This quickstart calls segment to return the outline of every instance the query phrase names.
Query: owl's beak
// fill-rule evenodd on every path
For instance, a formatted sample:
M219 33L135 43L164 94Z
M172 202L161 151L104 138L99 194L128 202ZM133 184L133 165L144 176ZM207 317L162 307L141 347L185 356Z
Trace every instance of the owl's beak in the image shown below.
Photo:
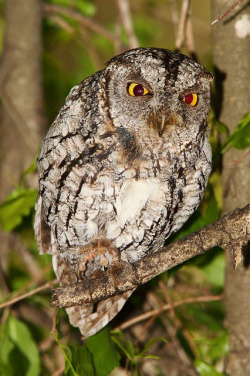
M176 114L172 113L168 115L164 114L165 113L161 114L157 113L159 114L154 114L154 115L150 117L148 122L150 127L152 127L158 135L160 138L168 128L173 125L178 125L180 124L180 120Z
M164 115L162 115L162 116L159 120L156 125L156 129L159 136L160 137L162 137L163 134L168 124L169 123L165 120L169 119Z

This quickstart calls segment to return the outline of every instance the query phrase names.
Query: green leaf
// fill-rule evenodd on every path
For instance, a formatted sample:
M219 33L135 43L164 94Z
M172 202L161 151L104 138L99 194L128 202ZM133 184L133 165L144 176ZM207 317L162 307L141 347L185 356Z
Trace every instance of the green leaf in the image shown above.
M91 17L92 16L95 14L96 10L96 6L92 3L88 1L84 0L75 0L74 3L76 9L87 16ZM51 2L54 4L56 4L67 7L72 8L72 2L68 0L52 0Z
M221 329L222 324L221 323L217 318L215 312L213 315L207 310L201 309L201 305L192 304L188 304L185 308L188 315L193 319L196 324L196 325L200 325L205 326L210 330L215 332ZM212 302L208 303L212 305Z
M95 372L91 354L85 346L68 346L60 344L63 348L63 354L65 362L65 368L64 375L67 376L95 376ZM67 356L66 354L67 351Z
M4 231L11 231L16 227L21 224L24 216L28 216L31 212L35 205L37 195L37 191L33 189L27 189L19 187L13 191L8 197L5 202L0 205L0 222Z
M218 121L219 120L215 120L215 124L217 128L221 134L228 134L228 130L226 126Z
M7 329L2 327L3 332L4 330L4 335L1 336L0 341L0 363L1 375L4 376L14 376L15 370L14 372L13 366L9 361L11 354L14 350L15 346L13 343L6 334L5 331Z
M196 359L195 362L196 369L199 374L199 375L204 376L220 376L224 375L224 374L217 371L216 370L213 366L206 363L199 359Z
M79 375L80 376L87 376L85 375L91 376L95 376L95 371L91 354L85 346L79 346L75 349L74 353L72 350L72 361L76 366L76 370Z
M208 281L213 284L213 286L221 288L223 288L224 284L225 276L225 257L224 252L221 252L217 254L216 255L210 262L200 266L206 275Z
M90 17L94 16L94 15L96 12L96 6L92 3L88 1L84 0L76 0L76 7L77 7L79 11L86 15Z
M228 334L224 329L222 332L218 334L215 338L210 338L209 343L207 355L214 361L226 356L228 354L229 348L229 341Z
M139 354L136 356L139 358L145 358L158 359L160 358L154 355L145 355L145 354L154 343L158 341L163 341L161 342L167 343L167 340L163 337L154 337L145 344L143 351Z
M132 342L126 338L122 331L118 330L117 331L113 330L112 333L112 340L117 346L132 363L135 363L136 351L134 346Z
M113 369L119 366L120 356L112 342L108 327L106 327L93 336L88 338L86 341L87 348L92 355L96 374L96 376L105 376L109 374Z
M222 153L225 153L229 148L233 147L237 149L243 149L247 148L250 144L250 110L241 120L234 131L233 132L229 137L227 137L222 146Z
M35 342L34 341L28 328L25 324L15 318L10 316L4 331L3 339L1 339L0 355L1 375L4 376L23 376L21 375L30 376L36 376L40 375L40 361L39 352Z
M72 358L72 354L71 349L70 347L63 344L61 342L56 333L52 333L53 336L55 341L56 341L63 355L65 364L65 370L64 375L69 376L79 376L79 375L76 371L74 365L73 365L71 360Z

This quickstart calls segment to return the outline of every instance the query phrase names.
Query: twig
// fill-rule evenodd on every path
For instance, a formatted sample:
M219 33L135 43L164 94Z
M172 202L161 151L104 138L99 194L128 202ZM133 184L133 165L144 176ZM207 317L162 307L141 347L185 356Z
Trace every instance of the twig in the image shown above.
M125 322L119 326L114 329L115 330L123 330L128 328L142 321L144 321L154 316L156 317L160 315L163 312L171 309L171 304L166 304L161 307L162 308L152 310L138 316ZM203 302L218 301L222 299L222 295L215 295L213 296L203 296L192 298L188 298L178 302L172 302L172 307L175 308L184 304L187 304L199 302Z
M238 5L244 1L242 0L239 0L235 1L231 7L225 12L223 14L213 21L212 20L211 26L215 25L218 22L226 16Z
M248 151L241 156L241 157L234 161L226 164L226 166L230 166L228 167L236 165L241 162L241 161L245 159L246 156L250 154L250 150Z
M1 304L0 305L0 309L10 306L14 304L19 301L31 296L37 293L50 288L58 283L58 282L56 279L49 282L26 293L20 295L16 297Z
M194 59L196 62L197 60L197 55L195 51L195 45L193 31L191 16L191 11L189 7L188 14L188 15L186 23L186 44L187 48L191 55L192 59Z
M159 281L159 286L164 295L166 301L170 308L169 307L170 312L170 316L173 320L174 325L175 335L174 337L176 338L177 331L179 326L178 323L174 309L174 307L172 299L171 299L168 291L165 285L162 281Z
M178 331L181 331L183 336L188 344L193 353L194 354L198 355L197 352L192 336L190 336L189 332L183 328L181 321L177 316L175 311L175 307L174 303L171 298L167 288L165 284L161 281L159 281L159 285L164 294L167 303L170 307L170 312L169 316L173 318L172 319L174 324L174 329L172 335L168 325L168 330L169 334L172 338L172 342L173 342L176 348L179 353L178 356L180 357L184 357L183 361L187 361L186 354L187 353L183 353L183 351L182 346L178 346L178 334L177 336ZM197 297L193 299L198 299L197 302L200 298L201 297Z
M120 14L121 20L123 24L128 37L129 45L130 48L134 48L138 47L139 44L136 36L134 32L133 27L130 11L129 6L129 4L127 0L117 0L117 3Z
M65 20L61 17L57 15L51 15L47 17L60 27L69 33L72 34L74 31L73 27Z
M59 14L73 18L82 25L99 34L100 34L113 43L117 42L116 41L116 38L107 30L99 24L91 19L84 16L79 12L75 10L66 7L44 3L43 6L44 12L48 14L52 13Z
M233 266L237 266L238 261L241 248L250 240L250 204L242 209L237 209L221 218L213 224L208 225L202 229L181 239L168 246L160 248L157 252L147 255L142 259L132 264L122 261L113 264L108 268L97 275L93 279L85 278L77 284L72 286L61 286L53 291L52 300L52 306L66 307L78 305L85 303L92 303L121 293L135 288L167 270L188 260L195 256L199 255L216 246L229 250L233 258Z
M174 25L175 29L175 33L177 33L178 25L178 10L176 0L170 0L171 11L172 21Z
M9 291L9 289L7 283L5 279L3 270L2 269L1 264L0 267L0 281L1 291L1 295L4 296L8 295Z
M89 36L89 31L85 28L84 27L80 27L80 32L86 47L89 54L93 63L95 70L100 70L102 66L101 62L99 58L98 54L91 41L90 34Z
M176 40L175 45L176 50L180 50L183 44L185 38L185 34L186 24L189 14L190 2L192 0L183 0L182 3L181 11L180 15L178 28Z
M116 41L114 45L114 48L115 54L119 54L120 53L124 50L121 38L121 34L122 30L121 25L121 16L118 12L116 20L115 25L114 33L116 37Z

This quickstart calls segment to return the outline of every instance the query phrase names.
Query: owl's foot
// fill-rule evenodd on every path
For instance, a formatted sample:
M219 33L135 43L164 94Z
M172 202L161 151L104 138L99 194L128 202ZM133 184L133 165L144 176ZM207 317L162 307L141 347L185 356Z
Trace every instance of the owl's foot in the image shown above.
M85 277L89 275L98 270L102 270L106 267L115 262L120 260L120 256L119 252L115 246L114 246L110 240L102 238L92 240L90 243L89 243L81 248L81 260L78 266L78 275L80 278Z

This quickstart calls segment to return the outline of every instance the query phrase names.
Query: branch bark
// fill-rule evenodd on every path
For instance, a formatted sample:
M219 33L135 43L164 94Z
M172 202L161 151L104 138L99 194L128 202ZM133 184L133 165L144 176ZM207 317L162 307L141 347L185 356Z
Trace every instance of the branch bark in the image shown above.
M161 273L194 257L205 252L211 248L218 246L230 249L234 263L238 256L241 249L250 239L250 204L242 209L237 209L213 223L201 229L168 246L162 248L156 252L146 256L141 260L133 264L121 261L112 265L107 269L95 275L93 279L86 279L76 285L59 287L53 290L52 301L52 306L66 307L97 302L108 297L116 295L126 291L134 289L140 285L145 283Z

